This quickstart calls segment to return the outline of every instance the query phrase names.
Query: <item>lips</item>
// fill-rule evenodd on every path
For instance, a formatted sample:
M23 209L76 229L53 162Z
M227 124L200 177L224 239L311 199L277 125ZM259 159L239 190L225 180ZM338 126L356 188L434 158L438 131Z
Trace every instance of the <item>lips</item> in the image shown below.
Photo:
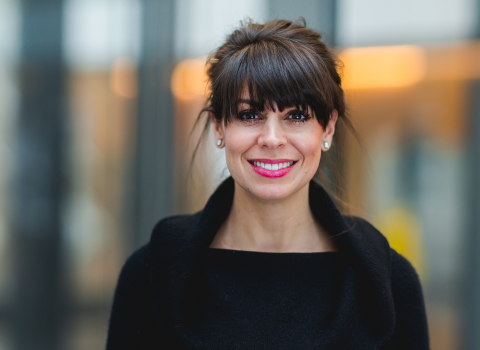
M289 167L289 166L293 165L294 161L277 163L267 163L255 161L253 161L253 165L269 170L278 170Z
M284 159L252 159L247 160L255 172L262 176L271 178L275 178L284 176L291 171L297 162L292 160Z

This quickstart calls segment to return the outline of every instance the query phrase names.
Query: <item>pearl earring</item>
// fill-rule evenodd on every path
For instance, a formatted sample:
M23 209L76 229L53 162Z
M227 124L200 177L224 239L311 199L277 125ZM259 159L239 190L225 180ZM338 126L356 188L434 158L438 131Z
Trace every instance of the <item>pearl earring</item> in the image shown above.
M323 144L325 149L328 150L330 146L328 142L325 141Z
M218 139L216 143L217 147L222 148L223 148L223 141L222 139Z

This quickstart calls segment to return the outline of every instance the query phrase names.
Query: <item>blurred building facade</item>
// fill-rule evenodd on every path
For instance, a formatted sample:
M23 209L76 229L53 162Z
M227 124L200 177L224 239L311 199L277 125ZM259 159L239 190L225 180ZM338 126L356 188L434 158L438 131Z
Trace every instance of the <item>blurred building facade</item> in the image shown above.
M223 157L210 138L192 166L190 162L196 134L189 135L205 96L204 59L240 21L248 17L256 21L303 16L309 26L321 32L345 64L344 83L352 119L360 135L365 151L348 135L345 142L345 190L351 211L372 221L387 237L392 246L411 260L421 277L427 303L433 349L480 349L480 261L480 231L477 219L480 208L480 46L480 0L405 1L305 0L294 2L283 0L230 1L210 0L0 0L0 28L4 34L0 41L0 349L87 349L104 347L113 292L120 268L128 255L147 240L155 222L167 215L198 210L218 183L228 175Z

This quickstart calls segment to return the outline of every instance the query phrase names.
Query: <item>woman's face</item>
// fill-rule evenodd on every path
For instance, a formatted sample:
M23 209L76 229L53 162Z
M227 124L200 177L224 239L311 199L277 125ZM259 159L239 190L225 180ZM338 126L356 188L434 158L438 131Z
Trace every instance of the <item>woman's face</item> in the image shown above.
M258 112L250 106L248 99L243 99L238 108L238 114L227 126L213 122L216 140L223 139L225 143L226 160L228 168L235 182L247 192L260 200L271 201L284 200L308 184L316 172L320 161L322 149L326 150L323 144L326 140L330 146L333 137L337 115L335 110L330 122L324 130L311 111L301 111L296 108L287 108L281 112L277 109Z

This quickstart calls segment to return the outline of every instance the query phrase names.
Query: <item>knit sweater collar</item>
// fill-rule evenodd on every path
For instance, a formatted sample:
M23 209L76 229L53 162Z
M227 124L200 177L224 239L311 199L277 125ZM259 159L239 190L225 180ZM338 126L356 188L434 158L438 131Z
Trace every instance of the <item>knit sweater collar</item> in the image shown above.
M391 251L387 241L372 225L358 218L343 216L325 190L312 179L309 189L309 201L312 212L319 221L335 239L343 258L347 260L349 265L340 297L340 303L331 323L331 332L326 332L327 343L334 347L338 340L335 336L343 332L365 346L360 348L378 348L393 334L395 318L391 288ZM166 330L170 344L179 343L196 336L187 324L184 317L190 306L188 300L202 256L207 250L216 233L230 212L234 193L234 180L229 176L211 196L203 210L195 214L169 217L160 221L154 228L150 242L149 264L150 290L155 316L160 329Z

